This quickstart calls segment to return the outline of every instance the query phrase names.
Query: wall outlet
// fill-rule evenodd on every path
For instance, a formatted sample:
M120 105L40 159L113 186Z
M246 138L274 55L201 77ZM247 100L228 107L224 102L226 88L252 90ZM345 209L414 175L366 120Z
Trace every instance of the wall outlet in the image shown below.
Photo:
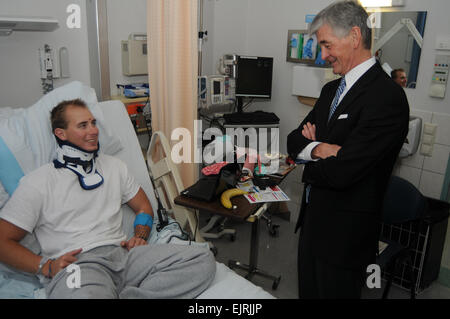
M41 79L46 79L50 71L53 78L58 78L60 77L59 70L59 62L57 58L59 56L55 56L50 46L46 45L48 47L40 48L38 49L39 55L40 70L41 74Z
M434 136L432 135L425 134L423 135L422 144L430 145L433 145L434 143Z
M425 123L424 126L424 134L435 136L436 134L437 129L438 125L436 124L429 123Z

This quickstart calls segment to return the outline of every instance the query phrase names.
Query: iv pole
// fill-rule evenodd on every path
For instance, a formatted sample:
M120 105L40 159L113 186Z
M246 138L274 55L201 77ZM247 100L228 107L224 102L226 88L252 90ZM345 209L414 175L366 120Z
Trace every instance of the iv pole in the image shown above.
M199 0L200 5L199 12L199 29L198 36L199 40L198 45L198 76L202 76L202 48L203 38L208 35L206 29L204 32L203 27L203 4L204 4L203 0Z

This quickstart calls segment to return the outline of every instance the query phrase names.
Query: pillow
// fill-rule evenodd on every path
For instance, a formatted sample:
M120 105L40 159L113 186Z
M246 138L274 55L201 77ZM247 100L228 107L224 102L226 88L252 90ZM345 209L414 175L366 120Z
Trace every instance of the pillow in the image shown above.
M23 116L23 109L21 109L8 118L0 118L0 136L19 164L24 174L27 174L36 168L33 153L29 143L29 139L25 131L26 122Z
M18 163L15 157L4 141L0 135L0 164L1 162L0 171L0 181L4 188L8 193L10 197L17 187L19 183L20 178L24 176L23 170Z
M34 157L23 130L25 123L22 117L18 115L22 111L8 112L9 117L1 117L7 114L5 112L1 112L0 121L0 138L2 142L2 151L0 151L1 163L0 169L1 173L0 180L1 185L0 190L0 208L3 207L17 185L14 181L14 179L17 183L21 176L20 175L26 174L35 168ZM8 163L15 166L14 174L4 167L4 163ZM6 159L8 153L13 156L9 156L9 160ZM16 165L11 163L15 161Z

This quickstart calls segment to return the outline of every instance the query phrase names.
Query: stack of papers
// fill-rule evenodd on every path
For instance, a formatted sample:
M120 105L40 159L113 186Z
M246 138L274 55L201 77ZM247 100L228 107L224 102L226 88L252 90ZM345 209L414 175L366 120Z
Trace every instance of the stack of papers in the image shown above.
M251 203L277 202L288 201L291 199L283 192L279 186L268 187L264 190L260 190L259 187L255 186L252 181L248 181L243 183L238 184L237 187L250 193L243 196Z

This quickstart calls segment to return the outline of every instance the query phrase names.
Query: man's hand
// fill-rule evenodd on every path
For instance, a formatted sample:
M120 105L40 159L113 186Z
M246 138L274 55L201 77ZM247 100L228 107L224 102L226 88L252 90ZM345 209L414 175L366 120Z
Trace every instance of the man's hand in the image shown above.
M315 141L316 141L316 128L315 124L310 124L312 123L308 122L303 126L302 135L306 138L310 140Z
M325 159L332 156L336 157L338 152L341 148L341 146L335 144L321 143L314 148L311 153L312 158L317 159L315 158Z
M341 148L341 146L335 144L321 143L314 148L311 153L311 157L314 159L325 159L332 156L336 157L338 152ZM310 140L316 141L316 128L315 124L310 124L312 123L308 122L303 126L302 135L306 138Z
M52 261L51 262L51 274L49 274L52 278L60 271L68 266L78 260L75 256L79 254L82 250L81 248L69 252ZM43 269L43 274L48 274L50 266L50 262L49 261L46 265L47 269Z
M121 242L121 246L128 249L128 251L137 246L146 245L147 245L147 243L144 239L133 236L130 240Z

